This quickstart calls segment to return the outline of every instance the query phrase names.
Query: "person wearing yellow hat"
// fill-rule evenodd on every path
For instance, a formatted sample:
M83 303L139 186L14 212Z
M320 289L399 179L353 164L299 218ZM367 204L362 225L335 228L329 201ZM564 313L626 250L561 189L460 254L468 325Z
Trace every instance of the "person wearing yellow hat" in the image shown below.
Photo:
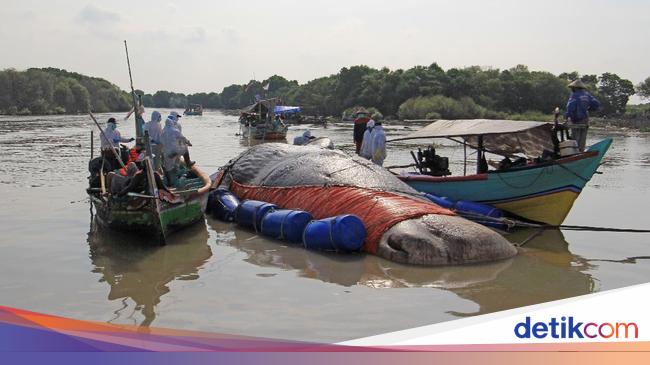
M567 103L565 116L568 122L568 126L571 130L571 138L577 142L580 151L584 151L585 147L589 120L589 111L597 111L600 107L600 102L593 96L586 91L586 85L580 79L576 79L567 86L571 89L571 94Z

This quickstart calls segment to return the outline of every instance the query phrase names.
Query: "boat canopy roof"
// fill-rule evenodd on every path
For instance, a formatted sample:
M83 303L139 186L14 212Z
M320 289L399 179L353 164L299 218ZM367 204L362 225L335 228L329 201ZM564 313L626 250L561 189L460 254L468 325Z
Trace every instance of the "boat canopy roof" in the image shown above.
M473 148L478 148L478 137L483 135L483 146L486 151L506 156L510 156L521 153L529 157L536 157L541 155L544 150L553 150L552 129L554 124L547 122L477 119L470 120L438 120L417 131L401 137L390 140L389 142L405 140L440 138L449 138L460 137Z
M289 106L277 105L282 101L278 98L273 98L271 99L261 100L243 109L242 112L247 113L259 113L261 109L262 114L266 114L273 107L274 115L285 114L299 113L301 111L301 107L297 106Z
M274 112L276 115L283 114L292 114L301 112L301 108L298 106L283 106L279 105L274 107Z
M274 108L279 102L279 98L272 98L270 99L260 100L250 106L246 107L241 111L251 113L258 113L261 111L262 114L266 114L270 108Z

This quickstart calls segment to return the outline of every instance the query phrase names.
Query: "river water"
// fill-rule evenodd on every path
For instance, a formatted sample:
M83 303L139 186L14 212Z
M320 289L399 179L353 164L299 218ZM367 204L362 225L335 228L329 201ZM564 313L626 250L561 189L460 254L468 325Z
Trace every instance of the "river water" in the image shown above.
M177 328L255 336L329 342L340 341L600 291L646 282L650 276L650 238L647 234L558 231L547 231L529 241L513 259L488 264L434 268L401 265L366 254L339 255L309 251L264 238L211 218L170 237L167 247L143 247L135 238L95 227L89 202L85 194L92 122L85 116L16 117L2 116L0 120L0 253L0 304L44 313L103 322ZM591 131L589 143L610 135L615 140L598 174L585 188L565 223L598 226L648 228L647 209L650 202L650 135L631 132ZM237 118L210 110L202 116L182 118L183 132L193 142L192 157L204 171L210 173L248 147L249 142L239 138ZM313 135L331 137L336 145L351 151L351 123L310 126ZM409 163L409 144L390 145L386 165ZM438 152L459 161L451 169L462 174L462 147L443 144ZM389 139L418 127L389 122L385 125ZM524 241L534 232L522 231L507 236L513 242ZM132 122L122 122L119 128L125 137L133 134ZM303 131L305 126L291 126L289 140ZM99 121L119 115L98 114Z

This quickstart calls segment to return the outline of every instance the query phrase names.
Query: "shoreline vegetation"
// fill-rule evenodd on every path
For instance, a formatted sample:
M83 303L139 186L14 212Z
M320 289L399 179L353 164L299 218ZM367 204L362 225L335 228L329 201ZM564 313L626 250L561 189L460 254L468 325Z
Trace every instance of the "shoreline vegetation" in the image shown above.
M136 90L146 107L165 108L183 108L192 102L210 109L237 110L252 104L257 96L264 98L278 97L287 105L301 105L307 115L332 116L346 120L357 107L363 106L370 110L376 119L469 119L473 118L531 120L550 120L553 109L557 106L564 108L569 92L567 85L570 80L581 78L587 85L589 91L601 101L602 108L593 118L593 124L601 126L613 126L650 131L650 104L628 105L629 97L636 93L647 98L650 85L650 77L635 88L631 82L611 73L596 75L580 75L576 72L557 74L541 71L530 71L524 64L505 70L474 66L444 70L434 63L429 66L416 66L406 70L375 69L362 65L342 68L339 73L315 79L303 84L274 75L262 81L252 80L245 84L234 84L226 87L220 92L185 94L166 91L147 92ZM124 112L130 109L130 94L106 80L54 68L31 68L24 71L10 69L0 70L0 114L9 115L79 114L89 112Z

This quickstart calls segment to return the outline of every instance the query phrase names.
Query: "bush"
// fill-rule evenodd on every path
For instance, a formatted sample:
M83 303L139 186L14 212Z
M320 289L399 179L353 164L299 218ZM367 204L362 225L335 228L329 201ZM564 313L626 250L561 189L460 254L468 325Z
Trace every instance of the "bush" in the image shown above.
M23 108L16 113L16 114L22 116L31 115L31 111L27 108Z
M345 120L350 120L354 119L354 114L358 109L363 108L360 106L356 106L345 109L342 114L342 119ZM373 107L364 107L365 109L369 111L370 115L371 118L377 121L378 120L382 120L384 119L383 115L377 108Z
M29 109L33 115L34 114L41 115L48 114L50 111L47 101L42 98L40 98L33 100L29 105Z
M435 112L430 112L426 114L425 119L441 119L441 115L439 113Z
M527 112L516 114L507 115L507 119L515 120L530 121L542 121L553 122L554 116L550 114L546 114L538 111L525 111Z
M464 97L459 100L454 99L440 95L433 95L435 96L417 97L409 99L400 105L398 113L400 119L420 119L425 118L436 119L440 118L449 119L467 119L482 118L487 113L487 109L477 104L469 97Z

